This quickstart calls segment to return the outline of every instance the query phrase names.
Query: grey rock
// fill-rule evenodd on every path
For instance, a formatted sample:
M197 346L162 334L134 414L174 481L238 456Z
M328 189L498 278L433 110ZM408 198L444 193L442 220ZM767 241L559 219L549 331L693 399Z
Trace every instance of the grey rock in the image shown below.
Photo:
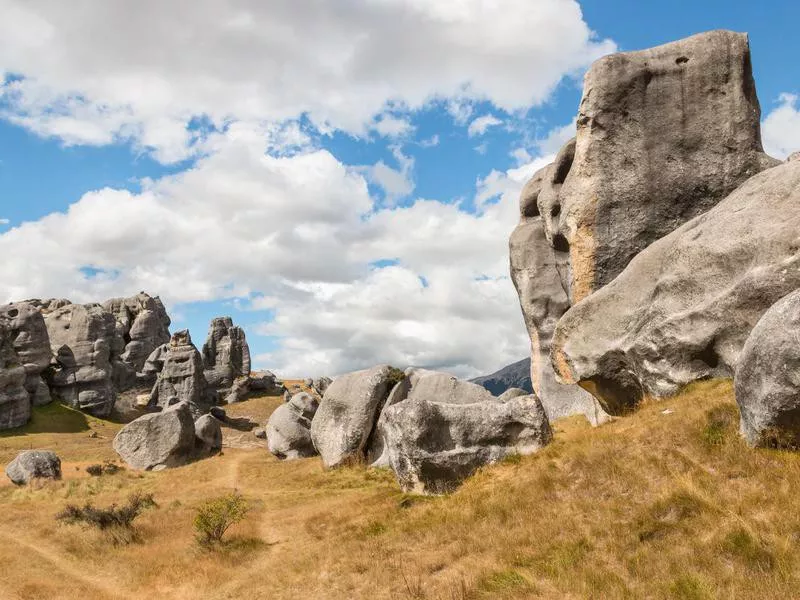
M34 479L47 479L56 480L61 479L61 462L58 456L52 451L38 450L28 450L18 454L12 462L7 465L5 473L15 485L26 485Z
M437 402L422 398L410 399L396 404L388 409L381 427L391 466L403 491L424 494L440 494L449 493L481 467L499 461L511 454L531 454L544 447L552 439L552 432L545 412L535 395L514 398L505 403L483 402L456 405Z
M49 337L43 315L37 306L30 302L21 302L0 306L0 322L5 323L13 340L12 343L18 359L24 365L26 376L25 387L29 394L33 406L41 406L49 403L51 399L49 390L42 377L50 365L52 358Z
M31 398L25 386L27 377L25 367L17 355L14 346L15 336L6 323L0 320L0 430L15 428L26 424L30 418L31 410Z
M541 400L550 421L576 414L582 414L595 426L604 421L607 417L593 397L577 385L566 385L559 382L550 361L551 342L556 323L569 308L569 300L559 272L559 261L565 262L567 255L563 251L560 259L546 237L543 217L533 210L537 203L543 178L553 167L548 167L536 174L523 190L520 201L521 221L510 237L509 249L511 276L519 297L522 312L531 343L531 355L529 375L533 390Z
M194 423L194 428L196 440L196 445L202 452L209 453L218 452L222 447L223 437L220 423L213 415L207 414L197 419Z
M247 377L240 377L235 379L224 399L225 404L232 404L240 402L247 399L250 391L250 379Z
M188 330L184 330L174 333L169 342L162 369L152 390L149 404L151 408L159 407L164 408L184 401L190 404L193 412L197 417L208 411L212 403L207 384L203 371L203 363L201 355L193 344Z
M742 350L735 372L735 393L741 416L741 432L751 446L800 448L800 343L800 289L783 298L766 311L751 332Z
M228 419L226 412L220 407L214 406L209 409L209 414L215 418L222 423L227 423Z
M125 425L114 438L113 448L128 465L136 469L149 470L157 470L179 466L186 463L194 456L195 446L195 430L192 409L188 403L182 402L157 413L146 414Z
M253 433L256 438L260 439L267 440L267 433L265 428L260 427L253 429Z
M468 404L493 400L494 396L482 386L468 381L461 380L447 373L414 368L406 369L406 375L409 380L411 387L408 398L413 399L421 397L435 399L439 402L455 404Z
M386 365L376 367L340 376L333 381L327 389L312 422L311 433L314 446L320 454L324 465L329 468L339 466L349 462L365 460L366 446L383 405L394 383L392 379L395 370Z
M155 378L151 372L145 372L146 376L137 378L136 374L141 374L148 358L156 348L168 342L170 338L169 330L170 319L160 299L142 292L130 298L117 298L106 301L102 306L115 317L116 325L116 336L114 352L119 358L120 364L115 375L115 382L119 390L127 389L138 383L146 382L149 376L151 386Z
M716 205L747 179L778 162L763 153L760 132L760 109L752 74L748 36L728 31L713 31L647 50L609 55L595 62L586 74L577 123L576 141L567 145L544 178L538 204L547 238L557 253L568 253L568 260L561 270L562 280L573 305L615 278L643 248Z
M324 376L312 380L310 388L311 387L321 398L333 380L329 377Z
M282 395L285 390L283 382L279 380L275 374L269 371L252 372L249 379L249 389L253 392L260 392L269 395Z
M113 315L97 304L76 305L68 304L43 313L55 361L56 368L48 376L48 382L54 394L65 404L100 417L110 416L116 400L116 393L112 381L117 361L111 352L115 342L115 320Z
M251 368L250 354L244 331L240 327L234 326L231 317L219 317L212 320L210 326L207 340L202 348L202 356L208 382L212 387L227 391L232 386L235 379L249 376Z
M504 403L514 398L523 396L530 395L528 391L518 388L510 388L497 397L498 402Z
M621 415L635 408L645 395L656 399L672 395L687 383L703 378L732 376L747 337L762 315L778 300L800 286L800 161L783 164L754 176L718 205L645 249L613 282L570 309L558 323L553 340L553 364L567 383L577 383L593 392L608 412Z
M787 163L788 162L800 161L800 151L792 153L787 159Z
M312 421L318 409L319 401L314 395L302 392L293 396L289 402L282 404L273 412L268 421L265 432L269 450L274 455L283 460L289 460L313 456L318 454L313 442L311 432Z
M405 375L391 390L385 402L367 445L367 463L374 468L386 468L390 467L389 455L383 439L382 430L382 425L386 418L385 415L388 408L407 399L411 390L411 378Z
M148 378L157 379L158 374L163 370L164 363L169 347L169 343L167 342L156 347L147 358L141 370L141 373Z

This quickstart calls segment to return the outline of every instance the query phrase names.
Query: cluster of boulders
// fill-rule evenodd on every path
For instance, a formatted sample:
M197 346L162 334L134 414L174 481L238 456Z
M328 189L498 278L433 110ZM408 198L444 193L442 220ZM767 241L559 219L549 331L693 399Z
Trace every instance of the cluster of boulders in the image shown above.
M411 368L404 372L386 365L376 367L340 376L326 386L319 396L315 390L294 395L274 412L267 423L266 432L269 450L281 459L291 459L320 455L323 465L330 468L351 464L367 464L373 467L390 467L404 490L424 494L447 493L482 466L496 462L511 454L531 454L548 443L552 436L548 418L538 398L521 390L510 390L497 398L483 387L440 372Z
M534 175L523 191L520 202L521 222L510 238L511 271L531 338L533 386L550 417L583 412L592 420L633 411L643 400L665 398L696 379L734 376L744 435L751 444L796 445L800 438L800 377L797 370L798 296L792 294L800 285L800 160L781 162L764 154L760 134L760 109L752 73L747 35L716 30L646 51L613 54L596 62L586 75L575 138L566 144L553 163Z

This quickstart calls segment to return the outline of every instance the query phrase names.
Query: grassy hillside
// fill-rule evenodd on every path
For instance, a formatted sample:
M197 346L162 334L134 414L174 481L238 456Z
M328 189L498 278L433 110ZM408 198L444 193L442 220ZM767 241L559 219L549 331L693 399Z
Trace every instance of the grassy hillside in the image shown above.
M19 448L48 447L58 451L64 462L64 480L22 489L0 483L0 598L341 598L400 599L565 598L790 598L800 589L800 456L786 452L749 450L737 438L738 419L729 382L705 382L671 400L646 406L635 415L593 430L574 419L556 424L556 442L536 456L516 458L481 472L451 497L429 499L401 494L390 473L354 467L325 473L317 459L280 463L261 448L224 450L223 455L162 473L125 472L100 478L87 478L83 466L113 456L109 443L117 426L56 407L44 408L24 434L0 436L0 460L7 463ZM96 532L55 523L54 516L67 502L119 503L135 490L152 492L160 506L139 518L141 543L117 547ZM193 540L193 509L202 501L236 488L254 505L247 520L230 531L230 544L217 551L201 550ZM237 414L267 414L281 400L261 397L234 407Z

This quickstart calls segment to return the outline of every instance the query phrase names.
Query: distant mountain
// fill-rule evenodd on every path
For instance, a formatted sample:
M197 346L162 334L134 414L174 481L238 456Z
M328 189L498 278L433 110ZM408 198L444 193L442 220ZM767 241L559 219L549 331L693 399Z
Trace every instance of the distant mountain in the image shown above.
M473 382L483 386L493 394L497 395L501 394L508 389L514 387L522 389L528 392L532 393L532 384L530 374L531 362L529 357L520 361L507 366L490 375L483 376L470 380Z

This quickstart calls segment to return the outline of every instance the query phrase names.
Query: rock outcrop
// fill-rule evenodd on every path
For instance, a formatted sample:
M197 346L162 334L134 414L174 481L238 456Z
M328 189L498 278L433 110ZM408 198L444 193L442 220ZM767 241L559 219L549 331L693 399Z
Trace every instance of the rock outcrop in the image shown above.
M311 394L304 392L295 395L287 402L279 406L271 415L266 426L266 435L269 451L280 459L290 460L318 455L312 439L311 432L312 422L319 406L318 398Z
M419 398L436 398L438 402L454 404L469 404L493 400L494 396L484 387L471 382L459 379L447 373L414 368L406 369L405 375L409 379L410 389L408 398L412 399Z
M196 445L201 453L214 453L221 450L223 441L223 436L220 422L213 416L209 414L205 414L198 418L194 423L194 428L196 440Z
M644 51L620 53L601 58L587 71L577 122L577 140L567 145L544 179L538 205L548 239L555 250L569 254L569 267L562 273L564 286L573 305L612 280L648 245L714 206L750 177L778 163L764 154L760 134L760 109L752 74L749 44L746 34L715 30Z
M146 414L125 425L114 438L113 448L128 465L136 469L149 470L158 470L183 465L193 458L195 450L195 429L192 407L186 402L182 402L157 413Z
M800 289L781 299L765 312L750 334L742 350L735 374L735 393L741 416L741 433L751 446L800 448L800 342Z
M31 412L31 398L25 387L27 377L25 368L14 348L14 341L16 337L6 323L0 320L0 430L20 427L28 422Z
M507 402L483 402L455 405L422 398L408 399L387 409L381 425L381 430L391 466L403 491L425 494L442 494L450 492L482 466L496 462L511 454L529 454L537 451L551 441L552 434L547 417L541 404L535 395L512 398Z
M116 394L112 381L116 361L112 353L115 344L116 326L114 316L98 304L67 304L54 309L43 311L52 351L55 357L56 368L48 377L48 382L54 394L65 404L101 417L109 416L114 406ZM51 302L49 306L60 304Z
M385 415L388 408L407 399L411 390L412 384L412 380L409 374L413 373L414 369L407 369L403 378L394 385L389 394L380 413L377 421L367 445L367 463L374 468L390 468L389 456L383 438L382 429L382 425L385 420Z
M214 388L223 390L226 394L238 377L249 377L251 366L249 349L243 329L233 325L231 317L220 317L212 320L209 330L207 339L202 350L202 357L208 383Z
M142 372L148 358L156 348L170 341L169 329L170 319L160 299L142 292L130 298L117 298L106 301L102 306L115 317L116 325L116 336L114 354L120 358L115 377L115 384L118 390L127 389L138 383L152 385L155 379L150 371Z
M325 467L332 468L351 462L365 461L367 444L384 403L396 380L400 378L396 376L396 370L387 365L385 365L340 376L333 381L327 389L312 421L311 434L314 446L321 455Z
M285 387L275 374L269 371L261 371L257 372L252 372L249 379L249 391L272 395L281 395L285 392Z
M591 391L611 414L622 414L634 408L645 395L656 398L669 396L691 381L711 377L731 377L747 337L762 315L778 300L800 286L800 162L794 161L772 168L753 177L714 208L649 246L611 283L570 309L557 325L553 343L553 361L564 381L579 383Z
M15 485L25 485L36 479L47 479L56 480L61 478L61 462L58 456L52 451L38 450L28 450L18 454L12 462L7 465L5 473Z
M51 363L52 355L47 327L41 312L32 302L20 302L0 306L0 321L6 325L12 338L12 344L18 359L24 367L26 376L25 387L28 392L32 406L41 406L47 404L51 401L50 391L43 377Z
M189 404L193 413L197 417L208 411L211 404L211 397L203 369L203 360L198 350L193 344L188 330L182 330L173 334L167 347L166 353L163 357L163 365L151 393L149 404L151 408L159 407L163 409L174 404L185 402Z

